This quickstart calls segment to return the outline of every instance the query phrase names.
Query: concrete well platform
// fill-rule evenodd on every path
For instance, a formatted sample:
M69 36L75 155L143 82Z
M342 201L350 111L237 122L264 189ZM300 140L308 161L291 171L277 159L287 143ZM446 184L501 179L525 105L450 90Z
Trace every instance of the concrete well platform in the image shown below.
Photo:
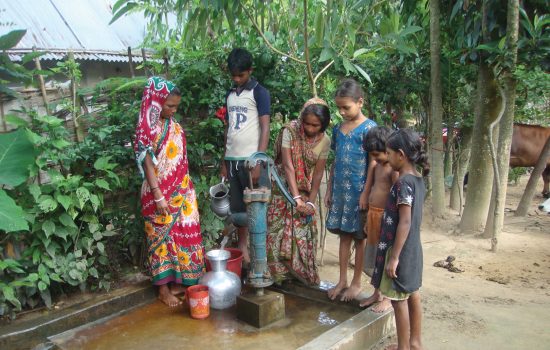
M153 288L143 285L126 291L122 290L102 296L99 300L87 302L56 314L52 314L5 328L0 333L0 349L31 349L39 343L38 349L147 349L163 347L169 349L199 348L246 349L278 350L289 349L368 349L393 331L393 313L376 314L358 307L358 302L346 303L328 300L324 284L319 288L310 288L295 284L286 284L272 290L285 294L285 319L260 329L238 320L236 306L226 310L211 310L210 317L204 320L191 320L187 304L171 309L157 300Z

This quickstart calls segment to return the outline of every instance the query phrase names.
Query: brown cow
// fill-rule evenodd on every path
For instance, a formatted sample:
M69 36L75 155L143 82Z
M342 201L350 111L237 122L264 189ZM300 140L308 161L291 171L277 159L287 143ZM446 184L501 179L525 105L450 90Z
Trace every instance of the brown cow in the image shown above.
M515 123L513 129L512 142L511 146L510 163L510 167L528 167L535 166L539 158L541 152L547 140L550 136L550 128L540 126ZM547 165L542 175L544 183L543 192L543 196L547 199L550 195L549 185L550 183L550 159L548 159Z

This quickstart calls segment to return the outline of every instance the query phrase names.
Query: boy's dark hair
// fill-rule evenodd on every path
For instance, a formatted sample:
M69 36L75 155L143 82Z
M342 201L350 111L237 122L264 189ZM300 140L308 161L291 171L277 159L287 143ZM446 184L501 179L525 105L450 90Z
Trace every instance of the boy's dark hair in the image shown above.
M352 98L356 103L360 99L365 97L362 89L358 82L353 79L344 79L341 83L337 90L336 89L335 97L347 97Z
M243 72L252 69L252 61L253 61L251 53L245 49L241 48L234 48L230 53L227 59L228 68L231 73L236 72Z
M392 133L392 130L390 128L383 126L378 126L369 130L366 137L364 141L364 149L368 152L385 152L386 148L386 143L389 137Z
M418 133L410 129L403 128L394 132L390 135L386 144L387 147L395 151L402 150L406 157L413 163L419 165L423 168L423 177L429 174L430 166L427 155L423 147L423 143Z
M169 95L180 96L181 98L181 90L180 92L179 88L175 87L170 91Z
M330 122L330 111L328 107L324 105L320 104L312 104L305 107L301 113L301 118L308 114L312 114L318 117L321 123L321 132L324 132L327 128Z

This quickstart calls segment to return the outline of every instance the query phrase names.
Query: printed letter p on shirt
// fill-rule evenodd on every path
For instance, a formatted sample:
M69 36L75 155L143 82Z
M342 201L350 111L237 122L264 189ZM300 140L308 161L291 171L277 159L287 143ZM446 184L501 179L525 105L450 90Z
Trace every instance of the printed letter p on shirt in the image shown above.
M246 114L238 112L236 114L235 126L234 129L239 130L241 125L247 121L247 117Z

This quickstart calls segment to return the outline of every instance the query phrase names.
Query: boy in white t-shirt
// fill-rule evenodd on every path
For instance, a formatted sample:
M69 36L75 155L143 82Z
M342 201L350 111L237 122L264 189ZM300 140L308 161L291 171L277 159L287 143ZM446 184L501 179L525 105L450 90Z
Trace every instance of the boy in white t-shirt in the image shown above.
M226 105L227 109L225 135L225 150L220 172L221 176L229 179L230 187L230 209L233 217L246 217L242 213L246 214L246 206L243 200L243 191L249 184L250 179L248 170L244 167L244 161L255 152L266 152L269 141L270 107L270 96L268 90L251 77L252 71L252 56L247 50L240 48L235 48L230 53L227 60L228 66L232 79L235 84L229 91L226 97ZM244 263L248 265L250 258L247 245L248 239L248 229L246 220L233 220L237 228L239 240L238 247L243 253ZM260 177L260 168L256 167L252 172L252 179L255 185Z

